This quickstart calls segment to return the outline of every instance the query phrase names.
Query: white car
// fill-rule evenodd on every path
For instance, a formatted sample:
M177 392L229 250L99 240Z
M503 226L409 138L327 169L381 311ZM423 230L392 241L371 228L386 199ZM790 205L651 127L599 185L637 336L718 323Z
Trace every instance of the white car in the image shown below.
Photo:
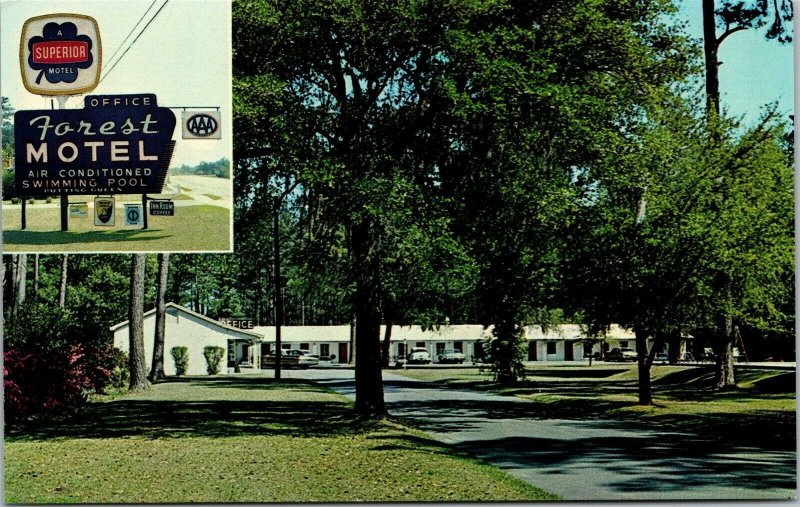
M438 363L448 363L461 364L465 361L466 357L460 350L454 349L445 349L442 353L438 355Z
M407 357L407 364L430 364L432 361L431 356L427 349L420 347L411 348Z

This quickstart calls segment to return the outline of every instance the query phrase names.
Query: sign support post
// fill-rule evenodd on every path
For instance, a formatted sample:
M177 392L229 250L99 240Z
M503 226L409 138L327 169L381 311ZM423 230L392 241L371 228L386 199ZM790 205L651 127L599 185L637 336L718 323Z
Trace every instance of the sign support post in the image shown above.
M68 231L68 197L65 193L60 196L60 213L61 231ZM67 101L68 96L64 95L60 95L56 97L58 102L59 110L65 109L66 99Z
M68 197L65 193L60 196L60 213L61 227L61 231L68 231Z
M21 230L25 230L26 228L26 200L25 196L20 196L21 198Z
M146 194L142 194L143 216L143 230L147 230L148 228L148 213L147 204L148 198Z

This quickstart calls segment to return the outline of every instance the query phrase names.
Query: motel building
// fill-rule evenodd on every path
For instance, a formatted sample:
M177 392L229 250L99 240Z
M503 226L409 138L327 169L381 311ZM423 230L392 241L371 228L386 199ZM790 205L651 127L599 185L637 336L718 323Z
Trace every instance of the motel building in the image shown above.
M168 303L166 307L165 338L165 374L175 375L175 368L170 352L173 347L186 346L190 357L187 375L206 375L206 363L203 353L204 347L211 345L227 350L229 368L222 368L221 375L234 371L233 365L238 365L241 373L253 373L261 370L262 357L271 353L275 346L275 326L237 326L235 321L218 321L174 303ZM466 355L466 364L480 359L485 346L491 338L491 326L486 329L480 325L452 325L424 331L418 326L394 326L391 335L390 355L393 361L413 347L424 347L430 352L433 362L438 363L438 355L446 349L457 349ZM332 326L281 326L282 349L295 349L306 350L319 357L322 365L344 365L352 361L352 334L350 325ZM549 329L546 334L537 326L526 327L526 360L531 361L585 361L589 351L584 349L579 325L566 324ZM613 325L603 342L596 344L591 352L598 353L600 349L625 348L635 349L634 333ZM155 308L144 314L145 358L149 366L152 356L155 327ZM114 337L114 346L129 353L129 322L125 321L111 327ZM385 326L381 326L381 338L385 332Z

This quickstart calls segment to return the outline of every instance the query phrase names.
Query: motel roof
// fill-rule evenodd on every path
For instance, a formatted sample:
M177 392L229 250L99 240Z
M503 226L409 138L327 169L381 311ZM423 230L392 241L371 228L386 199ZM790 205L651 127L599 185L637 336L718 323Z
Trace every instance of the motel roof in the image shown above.
M198 313L175 303L171 302L166 304L165 311L170 314L181 313L202 321L206 324L224 331L229 334L242 335L243 338L251 340L260 340L263 336L256 332L237 328L229 326L211 318ZM114 332L121 328L127 327L130 321L126 320L111 327L110 330ZM155 313L156 309L154 308L144 313L144 317L146 318Z

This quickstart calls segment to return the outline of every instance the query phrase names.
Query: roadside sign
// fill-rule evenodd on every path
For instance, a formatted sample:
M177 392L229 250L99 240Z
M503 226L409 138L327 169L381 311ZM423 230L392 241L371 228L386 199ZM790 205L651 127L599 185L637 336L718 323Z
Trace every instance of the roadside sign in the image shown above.
M150 200L150 216L174 216L174 202L167 200Z
M27 20L23 26L20 44L20 65L23 84L28 91L35 94L49 96L82 94L93 90L99 82L101 67L101 44L99 28L95 19L86 15L61 13L34 17Z
M98 197L94 199L94 222L96 226L115 226L115 199L113 198Z
M182 118L183 129L182 136L183 139L221 139L221 115L219 111L183 111Z
M82 203L71 203L69 206L69 218L88 218L88 204L84 202Z
M125 221L125 225L130 226L135 226L142 225L143 213L143 206L140 204L124 204Z
M83 109L53 110L24 110L15 112L15 179L18 195L37 196L72 194L134 194L161 193L175 145L172 136L177 121L171 109L158 107L155 94L135 94L106 96L93 95L85 96Z

